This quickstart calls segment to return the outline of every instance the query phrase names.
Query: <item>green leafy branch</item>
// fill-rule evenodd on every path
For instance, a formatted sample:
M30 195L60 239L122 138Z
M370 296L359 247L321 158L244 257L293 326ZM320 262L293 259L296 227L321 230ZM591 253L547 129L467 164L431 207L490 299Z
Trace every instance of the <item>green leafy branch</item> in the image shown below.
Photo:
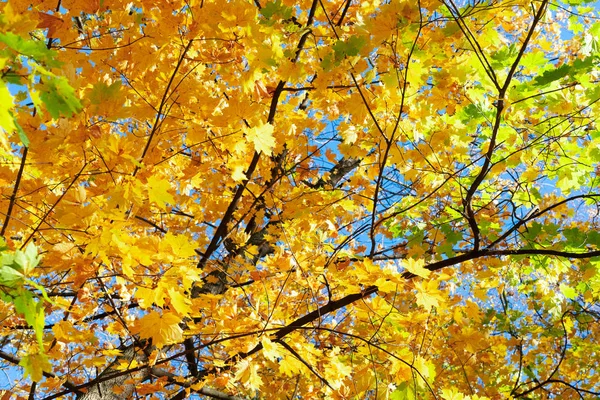
M50 365L44 353L43 334L45 322L44 307L44 302L52 303L44 288L31 278L33 272L40 262L40 258L36 246L31 242L23 251L19 250L11 251L3 238L0 238L0 299L5 302L13 304L17 315L22 316L35 333L38 346L38 350L29 354L22 359L21 364L34 381L40 380L42 376L42 370L49 371ZM34 290L40 291L41 297ZM33 364L36 364L35 368L31 368Z

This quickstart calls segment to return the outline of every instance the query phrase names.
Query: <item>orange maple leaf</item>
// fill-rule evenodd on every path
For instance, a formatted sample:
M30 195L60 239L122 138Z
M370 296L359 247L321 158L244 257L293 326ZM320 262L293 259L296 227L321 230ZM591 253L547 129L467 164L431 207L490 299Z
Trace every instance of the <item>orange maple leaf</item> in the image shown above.
M62 30L65 26L65 21L61 18L54 15L49 14L40 12L38 14L40 21L37 26L37 28L48 29L47 35L50 39L56 37L56 32Z

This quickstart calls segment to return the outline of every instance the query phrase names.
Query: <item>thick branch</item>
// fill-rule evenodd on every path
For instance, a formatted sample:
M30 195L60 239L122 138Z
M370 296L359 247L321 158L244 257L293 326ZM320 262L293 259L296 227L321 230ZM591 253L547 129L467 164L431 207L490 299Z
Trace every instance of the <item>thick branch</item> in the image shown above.
M484 162L479 173L469 188L463 202L463 204L467 220L473 234L473 247L474 251L478 251L480 247L480 233L473 208L472 203L472 199L475 193L489 171L493 154L496 149L496 142L502 118L502 114L505 106L504 102L504 98L513 76L535 30L545 10L547 0L544 0L537 13L528 32L526 37L503 85L498 91L498 98L496 104L496 114L491 136L489 146L485 155ZM493 72L490 66L490 70Z
M260 154L255 152L252 160L245 174L247 179L237 186L234 196L228 207L207 248L203 254L198 264L198 268L203 268L208 260L216 250L227 231L227 225L231 220L234 212L258 163ZM268 124L274 124L277 107L279 100L285 86L286 82L280 80L273 94L267 119ZM300 38L294 58L292 62L296 62L306 41L307 32ZM311 26L313 21L316 8L318 1L314 0L310 11L306 27Z
M376 286L369 286L359 293L351 294L344 297L338 300L332 301L325 305L299 318L276 332L272 340L278 341L290 333L307 324L321 318L328 313L334 312L355 302L376 293L378 289ZM259 343L252 349L247 352L239 353L234 356L229 358L225 363L231 365L238 361L246 358L258 352L263 348L262 343ZM218 372L213 368L199 372L198 378L202 378L206 376ZM218 370L223 371L223 367Z

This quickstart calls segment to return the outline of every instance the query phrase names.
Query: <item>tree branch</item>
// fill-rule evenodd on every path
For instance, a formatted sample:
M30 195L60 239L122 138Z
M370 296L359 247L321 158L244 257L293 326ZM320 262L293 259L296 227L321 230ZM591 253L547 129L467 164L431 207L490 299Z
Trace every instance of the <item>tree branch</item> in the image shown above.
M67 393L83 394L84 392L81 390L74 384L67 380L62 383L63 388L69 389ZM12 355L0 350L0 358L1 358L15 365L19 365L21 361L20 359ZM54 373L49 372L43 372L43 376L49 378L62 379Z
M24 146L23 148L23 152L19 169L14 185L13 189L13 193L11 195L4 223L0 232L0 236L4 236L6 232L11 216L12 210L14 206L24 169L28 152L28 147Z

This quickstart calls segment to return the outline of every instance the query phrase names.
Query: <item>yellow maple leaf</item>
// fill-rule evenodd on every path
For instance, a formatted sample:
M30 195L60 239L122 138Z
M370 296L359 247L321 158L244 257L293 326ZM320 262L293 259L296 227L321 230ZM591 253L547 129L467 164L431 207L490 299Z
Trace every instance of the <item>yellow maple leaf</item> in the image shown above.
M191 311L191 301L176 288L172 287L167 290L169 298L170 303L177 312L178 313L183 316L189 315Z
M353 369L350 365L346 364L339 356L333 356L329 358L329 362L328 367L325 371L325 377L329 382L333 389L337 390L342 387L345 379L352 376Z
M74 328L73 324L69 321L60 321L55 323L52 329L55 339L64 343L83 342L89 342L95 340L94 333L88 330L79 330Z
M245 169L243 165L234 165L232 172L232 179L236 182L241 182L248 178L247 177L244 171Z
M37 353L32 353L22 358L19 364L21 366L24 368L25 376L29 375L34 382L37 382L41 380L44 372L52 372L52 367L47 358L45 354Z
M192 241L185 235L176 235L169 232L164 236L161 242L160 247L161 252L168 251L169 247L172 253L172 254L178 258L184 258L191 257L196 255L195 248L196 250L196 244Z
M116 357L121 355L123 353L118 349L106 349L101 351L102 354L108 357Z
M4 105L0 109L0 142L5 149L9 147L6 133L11 134L16 128L14 118L10 111L10 107L13 103L13 97L10 92L8 88L5 84L3 80L0 80L0 103Z
M186 265L181 265L172 269L168 272L173 272L176 276L177 279L181 280L181 288L184 290L189 290L193 284L201 279L201 276L199 272L199 269L194 266Z
M300 372L304 368L306 368L304 364L295 357L290 355L285 355L283 359L279 363L279 372L283 373L289 377L293 376Z
M416 300L417 304L423 307L428 310L434 307L439 307L440 301L444 301L441 295L441 292L437 289L438 285L437 281L433 280L427 281L415 282L415 287L418 292L416 296Z
M71 342L70 338L74 330L71 323L68 321L59 321L53 326L52 330L54 334L55 339L62 342L67 343Z
M271 361L275 361L277 358L281 357L281 345L275 342L272 342L269 338L265 336L261 341L263 348L263 353L265 357Z
M343 137L343 142L350 145L355 143L358 137L356 128L354 125L350 125L341 133L342 139Z
M442 393L441 397L445 400L465 400L471 398L468 396L466 397L462 394L455 388L454 387L449 389L448 388L442 389Z
M170 183L166 180L156 176L153 176L148 179L147 184L148 195L150 201L156 203L158 207L162 208L164 211L166 208L166 204L169 203L174 204L175 200L169 192L171 188Z
M258 374L258 370L259 366L255 363L251 363L248 359L244 359L237 364L236 368L235 379L242 383L247 387L254 390L259 389L263 382L261 378Z
M264 124L250 129L246 132L246 136L248 140L254 144L255 151L270 156L275 146L275 140L273 134L274 129L273 125L269 124Z
M145 309L151 307L154 303L161 308L164 304L164 291L157 288L138 287L135 296L138 300L140 307Z
M403 265L407 271L411 273L420 277L426 278L430 275L431 271L423 267L424 265L424 259L415 259L409 258L403 261Z
M477 322L475 323L480 323L482 318L483 317L482 312L476 302L472 301L471 299L467 299L466 302L466 306L465 304L464 310L466 314L471 320Z
M139 320L139 333L142 338L151 338L154 345L159 348L169 344L174 344L183 341L183 332L179 324L181 321L181 317L174 313L168 312L163 313L162 315L157 312L153 311Z
M148 365L152 366L156 364L157 360L161 357L161 351L154 349L156 350L153 350L148 358ZM185 378L177 377L176 376L175 380L179 379L183 379Z
M436 375L435 365L430 361L423 358L424 357L417 356L414 361L414 366L420 373L423 378L428 381L433 381Z
M119 362L115 367L115 369L119 371L123 371L135 368L139 365L138 364L137 360L133 359L134 360L124 360Z

